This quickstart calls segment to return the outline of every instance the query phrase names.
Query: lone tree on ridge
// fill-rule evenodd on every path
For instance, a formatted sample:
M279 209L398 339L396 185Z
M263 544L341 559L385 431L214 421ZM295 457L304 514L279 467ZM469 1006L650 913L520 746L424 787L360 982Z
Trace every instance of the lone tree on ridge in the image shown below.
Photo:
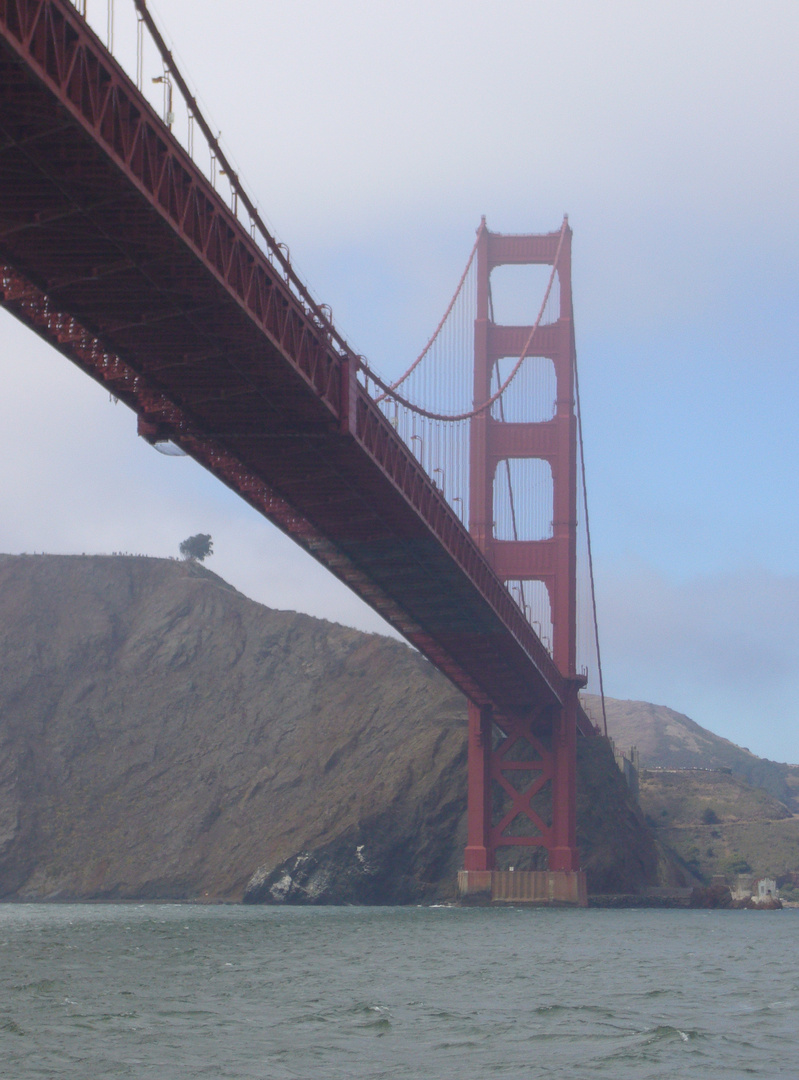
M212 537L208 534L198 534L185 539L179 546L179 550L184 559L188 561L197 561L202 562L208 556L213 554L213 544Z

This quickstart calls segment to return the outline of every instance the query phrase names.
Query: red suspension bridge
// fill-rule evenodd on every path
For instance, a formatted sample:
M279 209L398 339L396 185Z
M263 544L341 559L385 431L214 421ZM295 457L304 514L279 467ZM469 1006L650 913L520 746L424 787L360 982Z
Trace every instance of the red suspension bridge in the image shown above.
M571 232L567 224L546 235L499 235L481 224L464 274L434 336L403 377L393 382L381 378L339 335L327 308L316 301L292 268L287 249L272 238L185 82L143 0L131 0L132 78L114 57L114 0L102 5L104 42L86 21L86 0L0 0L0 300L8 310L136 412L141 436L156 445L170 442L201 463L352 588L461 689L469 701L469 832L461 889L507 899L586 901L575 833L576 739L596 730L579 703L578 692L599 669L592 611L571 292ZM505 265L550 267L542 301L527 325L498 325L493 316L492 270Z

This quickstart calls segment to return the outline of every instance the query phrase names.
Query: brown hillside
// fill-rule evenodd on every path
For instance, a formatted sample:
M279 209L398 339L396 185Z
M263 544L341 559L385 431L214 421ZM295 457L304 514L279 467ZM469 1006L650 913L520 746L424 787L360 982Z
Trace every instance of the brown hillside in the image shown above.
M717 874L731 880L744 863L754 875L781 878L799 871L799 819L781 802L762 789L750 786L739 777L721 771L683 770L643 770L640 777L640 800L647 819L666 845L676 852L691 870L708 882Z
M642 767L677 769L720 769L727 768L753 786L762 788L794 810L799 811L799 768L761 758L704 728L686 716L664 706L638 701L627 701L606 698L608 732L620 748L626 750L633 746L638 748ZM586 710L595 721L602 715L598 697L585 695Z
M752 787L736 776L718 771L687 770L683 771L659 770L643 770L640 776L640 798L643 809L662 826L680 826L701 824L706 816L712 816L714 824L781 820L792 816L786 806L761 789Z
M311 855L326 868L316 899L391 902L451 896L464 842L465 778L465 711L462 697L419 655L396 641L251 602L199 565L137 557L0 556L0 897L178 897L241 898L254 874L259 882L284 863ZM581 751L580 843L590 882L597 891L630 891L662 880L663 858L627 793L603 741Z

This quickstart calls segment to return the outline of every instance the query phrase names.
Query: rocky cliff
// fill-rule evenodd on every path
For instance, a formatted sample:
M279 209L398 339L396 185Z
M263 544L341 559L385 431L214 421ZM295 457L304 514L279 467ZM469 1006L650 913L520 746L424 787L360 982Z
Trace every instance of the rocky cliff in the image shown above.
M405 902L451 897L465 839L465 705L460 695L420 656L399 642L253 603L200 565L138 557L0 556L0 898L185 898L359 902ZM632 891L679 877L631 802L605 742L581 745L579 829L582 858L594 891Z

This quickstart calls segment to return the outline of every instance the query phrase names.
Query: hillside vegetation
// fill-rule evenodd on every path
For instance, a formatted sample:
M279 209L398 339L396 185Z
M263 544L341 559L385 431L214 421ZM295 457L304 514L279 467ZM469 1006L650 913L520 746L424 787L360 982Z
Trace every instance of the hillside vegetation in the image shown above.
M792 816L787 807L761 788L754 788L738 777L718 771L669 771L644 770L640 777L641 802L646 812L656 823L658 827L683 827L703 822L707 824L728 824L742 821L755 822L782 820Z
M640 800L646 819L662 842L682 859L687 868L708 883L717 874L732 880L738 872L780 878L799 873L799 813L799 767L763 759L717 735L670 708L645 702L606 699L608 729L618 748L626 750L635 745L641 758ZM601 715L599 700L586 695L586 709L594 720Z
M762 789L754 788L738 777L717 771L686 770L682 771L644 770L640 777L640 802L649 823L669 848L675 851L692 871L709 883L715 874L731 879L738 873L750 872L754 877L771 876L780 879L799 870L799 819L781 802Z
M283 899L349 902L408 902L452 897L465 841L466 744L465 704L459 693L417 653L393 640L253 603L206 569L191 563L136 557L0 556L0 898L276 898L264 884L291 869L297 888ZM578 829L582 863L594 892L627 892L684 879L659 846L629 795L604 740L581 745Z

